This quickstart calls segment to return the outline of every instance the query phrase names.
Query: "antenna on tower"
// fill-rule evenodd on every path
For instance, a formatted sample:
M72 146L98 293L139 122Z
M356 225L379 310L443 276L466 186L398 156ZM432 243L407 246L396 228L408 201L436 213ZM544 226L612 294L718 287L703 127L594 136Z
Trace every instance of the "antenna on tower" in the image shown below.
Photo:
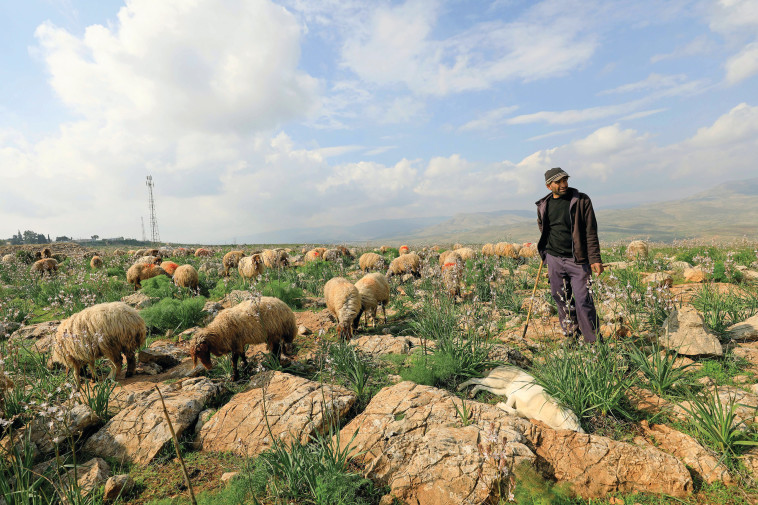
M155 212L155 208L153 194L153 183L152 176L148 174L146 184L148 188L150 215L151 241L154 244L159 243L160 240L157 222L157 218Z
M142 238L142 242L146 242L147 240L144 223L144 217L141 217Z

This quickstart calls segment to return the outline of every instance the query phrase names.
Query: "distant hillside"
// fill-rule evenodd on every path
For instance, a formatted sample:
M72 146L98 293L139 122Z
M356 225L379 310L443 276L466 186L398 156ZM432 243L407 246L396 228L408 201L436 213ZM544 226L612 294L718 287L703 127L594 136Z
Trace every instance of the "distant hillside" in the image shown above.
M643 238L664 242L688 238L715 238L723 240L741 238L758 239L758 178L728 182L703 192L683 199L620 209L596 210L601 241L610 241ZM512 241L533 241L537 240L536 210L532 209L459 214L424 218L377 220L344 227L325 227L306 229L292 229L240 237L242 243L385 243L389 244L412 243L420 244L461 242L474 244L507 240Z

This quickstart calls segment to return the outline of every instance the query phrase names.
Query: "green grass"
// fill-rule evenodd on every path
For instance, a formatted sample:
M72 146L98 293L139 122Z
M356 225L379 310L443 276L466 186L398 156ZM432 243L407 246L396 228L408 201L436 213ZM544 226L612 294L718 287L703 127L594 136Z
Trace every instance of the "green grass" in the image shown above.
M141 314L147 326L152 333L164 333L170 329L177 333L201 323L206 314L203 310L206 300L203 296L198 296L181 300L169 298L164 298L156 304L143 310Z

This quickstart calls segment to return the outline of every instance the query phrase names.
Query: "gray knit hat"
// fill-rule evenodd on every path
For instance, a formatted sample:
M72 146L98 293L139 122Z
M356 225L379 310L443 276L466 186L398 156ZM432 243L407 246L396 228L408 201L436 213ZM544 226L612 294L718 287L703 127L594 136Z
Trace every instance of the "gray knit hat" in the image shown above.
M564 177L569 177L569 175L559 167L554 167L556 168L552 168L545 172L545 184L549 184L558 180Z

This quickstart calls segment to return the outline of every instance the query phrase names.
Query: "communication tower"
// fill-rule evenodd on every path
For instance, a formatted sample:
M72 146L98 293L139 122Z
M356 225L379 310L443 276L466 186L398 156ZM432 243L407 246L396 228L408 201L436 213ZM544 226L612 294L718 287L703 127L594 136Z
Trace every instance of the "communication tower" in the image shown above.
M152 176L148 174L146 184L148 188L150 215L151 242L155 244L160 242L157 220L155 209L153 193L153 183Z
M146 242L147 240L144 223L144 217L141 217L142 238L142 242Z

